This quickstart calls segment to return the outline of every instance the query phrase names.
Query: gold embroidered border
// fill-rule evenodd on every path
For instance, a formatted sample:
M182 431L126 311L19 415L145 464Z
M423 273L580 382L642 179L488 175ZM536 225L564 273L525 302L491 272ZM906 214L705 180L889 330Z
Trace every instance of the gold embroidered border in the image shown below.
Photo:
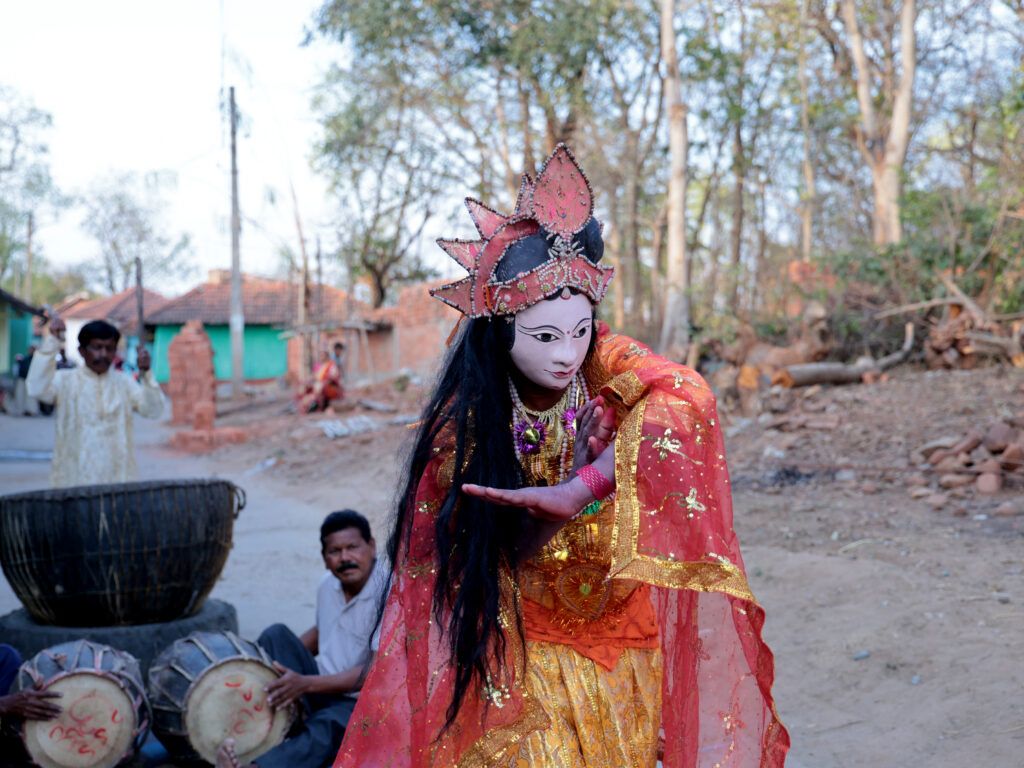
M604 388L611 389L620 399L625 406L633 406L644 394L646 388L639 378L635 371L629 370L616 376L605 384Z
M508 612L515 606L521 606L522 597L518 585L509 570L503 568L500 577L502 581L502 614L506 615L506 646L512 665L512 672L516 686L521 693L523 709L514 721L504 726L489 729L462 755L457 764L457 768L479 768L483 766L493 766L503 758L511 747L516 747L528 733L549 726L550 719L541 706L530 694L525 685L527 673L527 661L521 637L514 636L513 629L507 618Z
M646 397L629 411L626 420L619 426L616 443L616 483L615 510L611 545L612 553L610 577L637 579L657 586L711 592L720 592L756 602L742 571L732 564L699 562L674 562L638 553L638 544L640 513L636 479L647 401Z
M457 764L457 768L480 768L486 766L493 766L505 756L510 748L518 748L521 741L528 733L548 726L550 721L543 708L522 688L523 710L515 721L502 727L490 729L462 755Z

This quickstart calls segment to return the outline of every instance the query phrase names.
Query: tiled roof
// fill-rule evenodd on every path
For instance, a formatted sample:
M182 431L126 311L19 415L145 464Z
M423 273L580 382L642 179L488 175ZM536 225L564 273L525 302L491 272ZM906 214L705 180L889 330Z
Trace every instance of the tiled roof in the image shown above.
M64 319L105 320L113 324L126 336L137 335L137 289L134 287L116 294L88 301L78 302L60 314ZM143 288L142 291L144 315L159 309L167 303L168 299L153 291Z
M230 280L218 281L201 284L180 297L171 300L157 310L146 314L146 323L155 325L182 324L193 319L208 325L225 325L229 323L230 307ZM297 320L298 288L288 282L248 277L242 283L243 313L247 325L293 326ZM325 285L313 285L310 289L308 321L341 320L348 316L348 296L345 291ZM367 309L363 303L353 299L351 309L354 314L360 315Z

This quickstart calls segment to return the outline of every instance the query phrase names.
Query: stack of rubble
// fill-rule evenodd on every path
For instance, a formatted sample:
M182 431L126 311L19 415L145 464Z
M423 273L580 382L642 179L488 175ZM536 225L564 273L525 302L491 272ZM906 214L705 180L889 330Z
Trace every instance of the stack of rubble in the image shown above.
M981 494L994 494L1000 491L1009 478L1018 478L1024 481L1024 419L1008 418L983 429L972 429L960 439L949 438L933 441L919 449L923 459L939 473L939 486L945 489L973 487Z

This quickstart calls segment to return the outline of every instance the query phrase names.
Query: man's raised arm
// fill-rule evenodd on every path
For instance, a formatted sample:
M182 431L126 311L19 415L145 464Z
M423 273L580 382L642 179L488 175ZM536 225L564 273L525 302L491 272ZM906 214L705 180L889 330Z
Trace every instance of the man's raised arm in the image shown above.
M60 350L61 342L54 328L55 323L51 320L51 332L43 341L41 345L33 355L26 381L26 389L28 395L48 404L54 403L56 396L56 358ZM61 333L63 330L63 322L60 322Z

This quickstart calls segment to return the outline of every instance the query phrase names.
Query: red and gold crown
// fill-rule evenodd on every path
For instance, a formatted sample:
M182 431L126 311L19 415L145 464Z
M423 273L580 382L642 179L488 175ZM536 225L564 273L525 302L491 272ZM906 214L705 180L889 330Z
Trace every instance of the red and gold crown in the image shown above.
M568 287L584 293L595 303L601 302L613 273L613 267L594 264L582 252L582 247L573 242L575 235L587 226L593 214L593 196L589 182L570 151L564 144L559 144L543 165L536 181L524 174L512 216L504 215L476 200L467 198L466 205L480 236L477 240L437 240L439 246L470 273L464 279L430 290L432 295L472 318L514 314ZM553 239L546 261L537 267L503 282L495 280L495 270L502 257L513 244L542 230Z

